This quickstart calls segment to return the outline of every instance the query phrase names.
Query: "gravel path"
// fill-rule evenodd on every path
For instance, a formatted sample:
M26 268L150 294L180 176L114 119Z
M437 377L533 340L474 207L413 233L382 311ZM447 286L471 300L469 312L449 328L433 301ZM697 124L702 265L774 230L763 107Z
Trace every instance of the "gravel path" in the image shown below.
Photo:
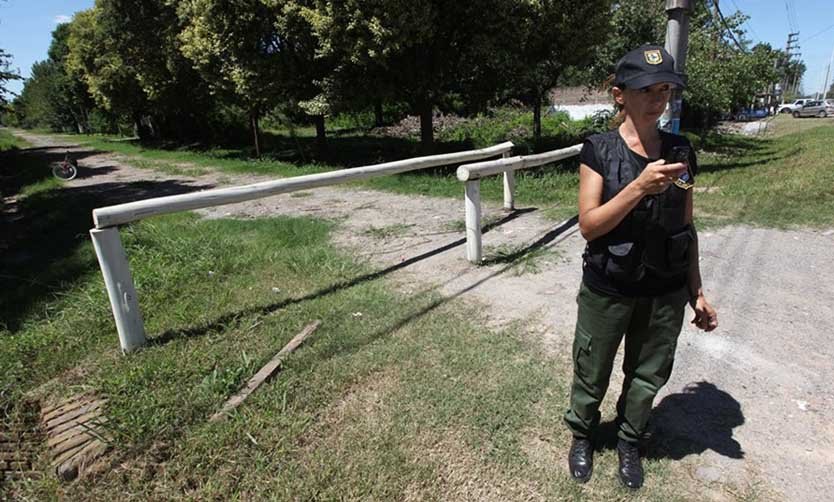
M720 327L714 334L704 334L686 326L681 337L673 377L656 402L655 433L661 454L680 460L676 467L689 475L704 499L724 500L727 493L796 501L825 498L834 491L834 391L830 381L834 364L834 269L829 265L834 245L834 230L800 230L784 231L736 226L700 234L703 277L709 298L719 311ZM335 187L202 210L206 217L254 217L279 214L316 216L338 221L334 236L335 243L372 262L406 292L433 287L451 299L460 297L482 306L489 325L500 326L519 321L559 359L568 363L575 313L575 295L580 279L580 255L585 242L570 221L562 225L543 219L534 208L509 215L493 204L484 208L485 220L499 221L484 237L486 257L537 250L519 263L471 267L464 258L463 201ZM116 182L115 187L148 180L165 181L190 190L225 184L243 184L265 179L252 176L209 175L190 178L134 168L118 156L99 154L81 158L81 175L70 186L91 186ZM24 134L33 145L53 145L50 138ZM617 381L613 381L606 404L616 399Z

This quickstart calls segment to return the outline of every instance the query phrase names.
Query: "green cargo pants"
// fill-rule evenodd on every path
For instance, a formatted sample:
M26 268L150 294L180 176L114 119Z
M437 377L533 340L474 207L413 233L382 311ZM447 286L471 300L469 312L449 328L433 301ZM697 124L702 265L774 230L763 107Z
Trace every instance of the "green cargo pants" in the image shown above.
M619 437L625 440L635 442L642 438L656 394L668 380L671 373L678 336L681 330L688 295L685 287L673 293L657 297L624 298L599 294L591 290L583 283L577 296L578 312L573 349L574 375L569 408L565 415L565 421L575 437L589 437L600 420L599 406L607 390L615 356L621 341L625 335L625 350L623 366L624 377L623 388L617 404Z

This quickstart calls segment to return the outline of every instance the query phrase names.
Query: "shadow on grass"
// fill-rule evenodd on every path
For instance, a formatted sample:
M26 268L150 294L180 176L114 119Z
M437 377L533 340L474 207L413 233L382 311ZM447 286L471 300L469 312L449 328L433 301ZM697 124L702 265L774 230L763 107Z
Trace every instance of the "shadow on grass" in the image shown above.
M328 136L326 147L322 149L317 147L315 137L303 136L292 136L269 132L262 133L262 159L298 165L320 164L341 168L350 168L406 159L426 155L417 139L376 135L358 130L343 130ZM184 144L167 141L159 142L141 142L137 139L130 139L123 142L143 147L174 151L188 151L204 153L219 159L248 161L254 158L253 148L247 144L234 143L224 145ZM559 149L577 143L581 140L568 139L563 135L542 137L540 141L534 144L531 139L516 139L515 155ZM431 154L442 154L477 149L472 140L452 141L435 140ZM451 174L456 166L442 166L412 172L412 174L424 175Z
M710 135L704 142L703 151L726 157L730 160L710 161L699 163L698 169L700 173L706 173L726 171L760 165L780 160L794 156L801 152L801 147L797 146L787 149L780 148L776 141L772 139L762 139L750 138L738 135Z
M467 239L462 238L421 254L409 258L395 265L345 281L337 283L301 297L287 299L267 305L224 314L210 323L183 329L170 330L148 340L150 345L163 345L178 339L203 336L209 333L221 330L238 319L255 314L266 315L288 306L320 298L385 276L421 261L458 247L463 246ZM445 303L477 287L514 266L514 262L510 262L501 268L452 295L433 302L428 306L370 336L368 340L373 341L379 337L397 330L409 322L424 315ZM542 237L526 248L519 250L516 254L520 258L540 248L566 232L578 221L578 217L574 217ZM514 211L503 218L484 227L481 232L486 233L527 213L533 212L537 208L526 208Z
M0 153L0 191L5 197L13 196L19 193L23 187L45 180L52 176L51 168L64 160L66 152L77 147L68 145L60 145L60 146L19 149L7 152ZM81 150L76 149L69 152L70 159L77 161L82 161L88 157L102 152L87 149ZM91 169L79 165L77 178L84 178L99 174L105 174L113 169Z
M701 381L687 386L679 393L667 395L652 411L650 421L651 436L647 446L646 457L650 459L667 459L679 460L691 455L711 450L725 457L736 459L744 458L745 454L740 444L733 437L733 429L745 423L745 419L740 403L728 393L709 382ZM597 437L598 449L615 449L617 440L617 425L614 420L600 424Z
M31 307L68 289L82 276L97 268L96 261L74 257L76 250L89 239L89 229L93 226L91 213L94 208L156 196L180 194L210 187L187 185L168 181L160 182L143 181L126 183L104 183L86 186L65 185L61 188L39 191L4 205L1 212L0 230L0 318L8 330L13 333L20 329L21 324ZM50 162L63 159L63 153L38 149L19 152L13 161L20 175L4 180L3 190L17 190L51 176ZM113 170L114 166L103 166L95 168L83 168L78 176L90 177Z

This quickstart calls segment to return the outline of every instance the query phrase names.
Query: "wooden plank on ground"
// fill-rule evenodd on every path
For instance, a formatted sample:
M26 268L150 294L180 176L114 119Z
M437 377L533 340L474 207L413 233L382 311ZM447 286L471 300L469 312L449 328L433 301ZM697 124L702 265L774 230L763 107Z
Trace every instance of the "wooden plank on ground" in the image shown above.
M308 325L298 334L280 351L248 381L244 388L225 402L221 410L210 417L209 421L212 422L223 419L228 413L237 407L266 380L272 376L280 367L285 356L292 352L309 336L320 326L321 320L316 320Z

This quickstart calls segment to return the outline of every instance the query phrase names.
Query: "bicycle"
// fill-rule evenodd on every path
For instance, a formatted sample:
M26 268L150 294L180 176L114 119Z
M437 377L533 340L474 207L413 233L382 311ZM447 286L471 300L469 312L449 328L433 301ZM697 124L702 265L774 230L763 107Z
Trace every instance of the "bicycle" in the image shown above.
M53 166L52 173L56 178L66 181L74 179L77 175L78 168L76 160L70 158L68 151L65 154L64 160L57 165Z

